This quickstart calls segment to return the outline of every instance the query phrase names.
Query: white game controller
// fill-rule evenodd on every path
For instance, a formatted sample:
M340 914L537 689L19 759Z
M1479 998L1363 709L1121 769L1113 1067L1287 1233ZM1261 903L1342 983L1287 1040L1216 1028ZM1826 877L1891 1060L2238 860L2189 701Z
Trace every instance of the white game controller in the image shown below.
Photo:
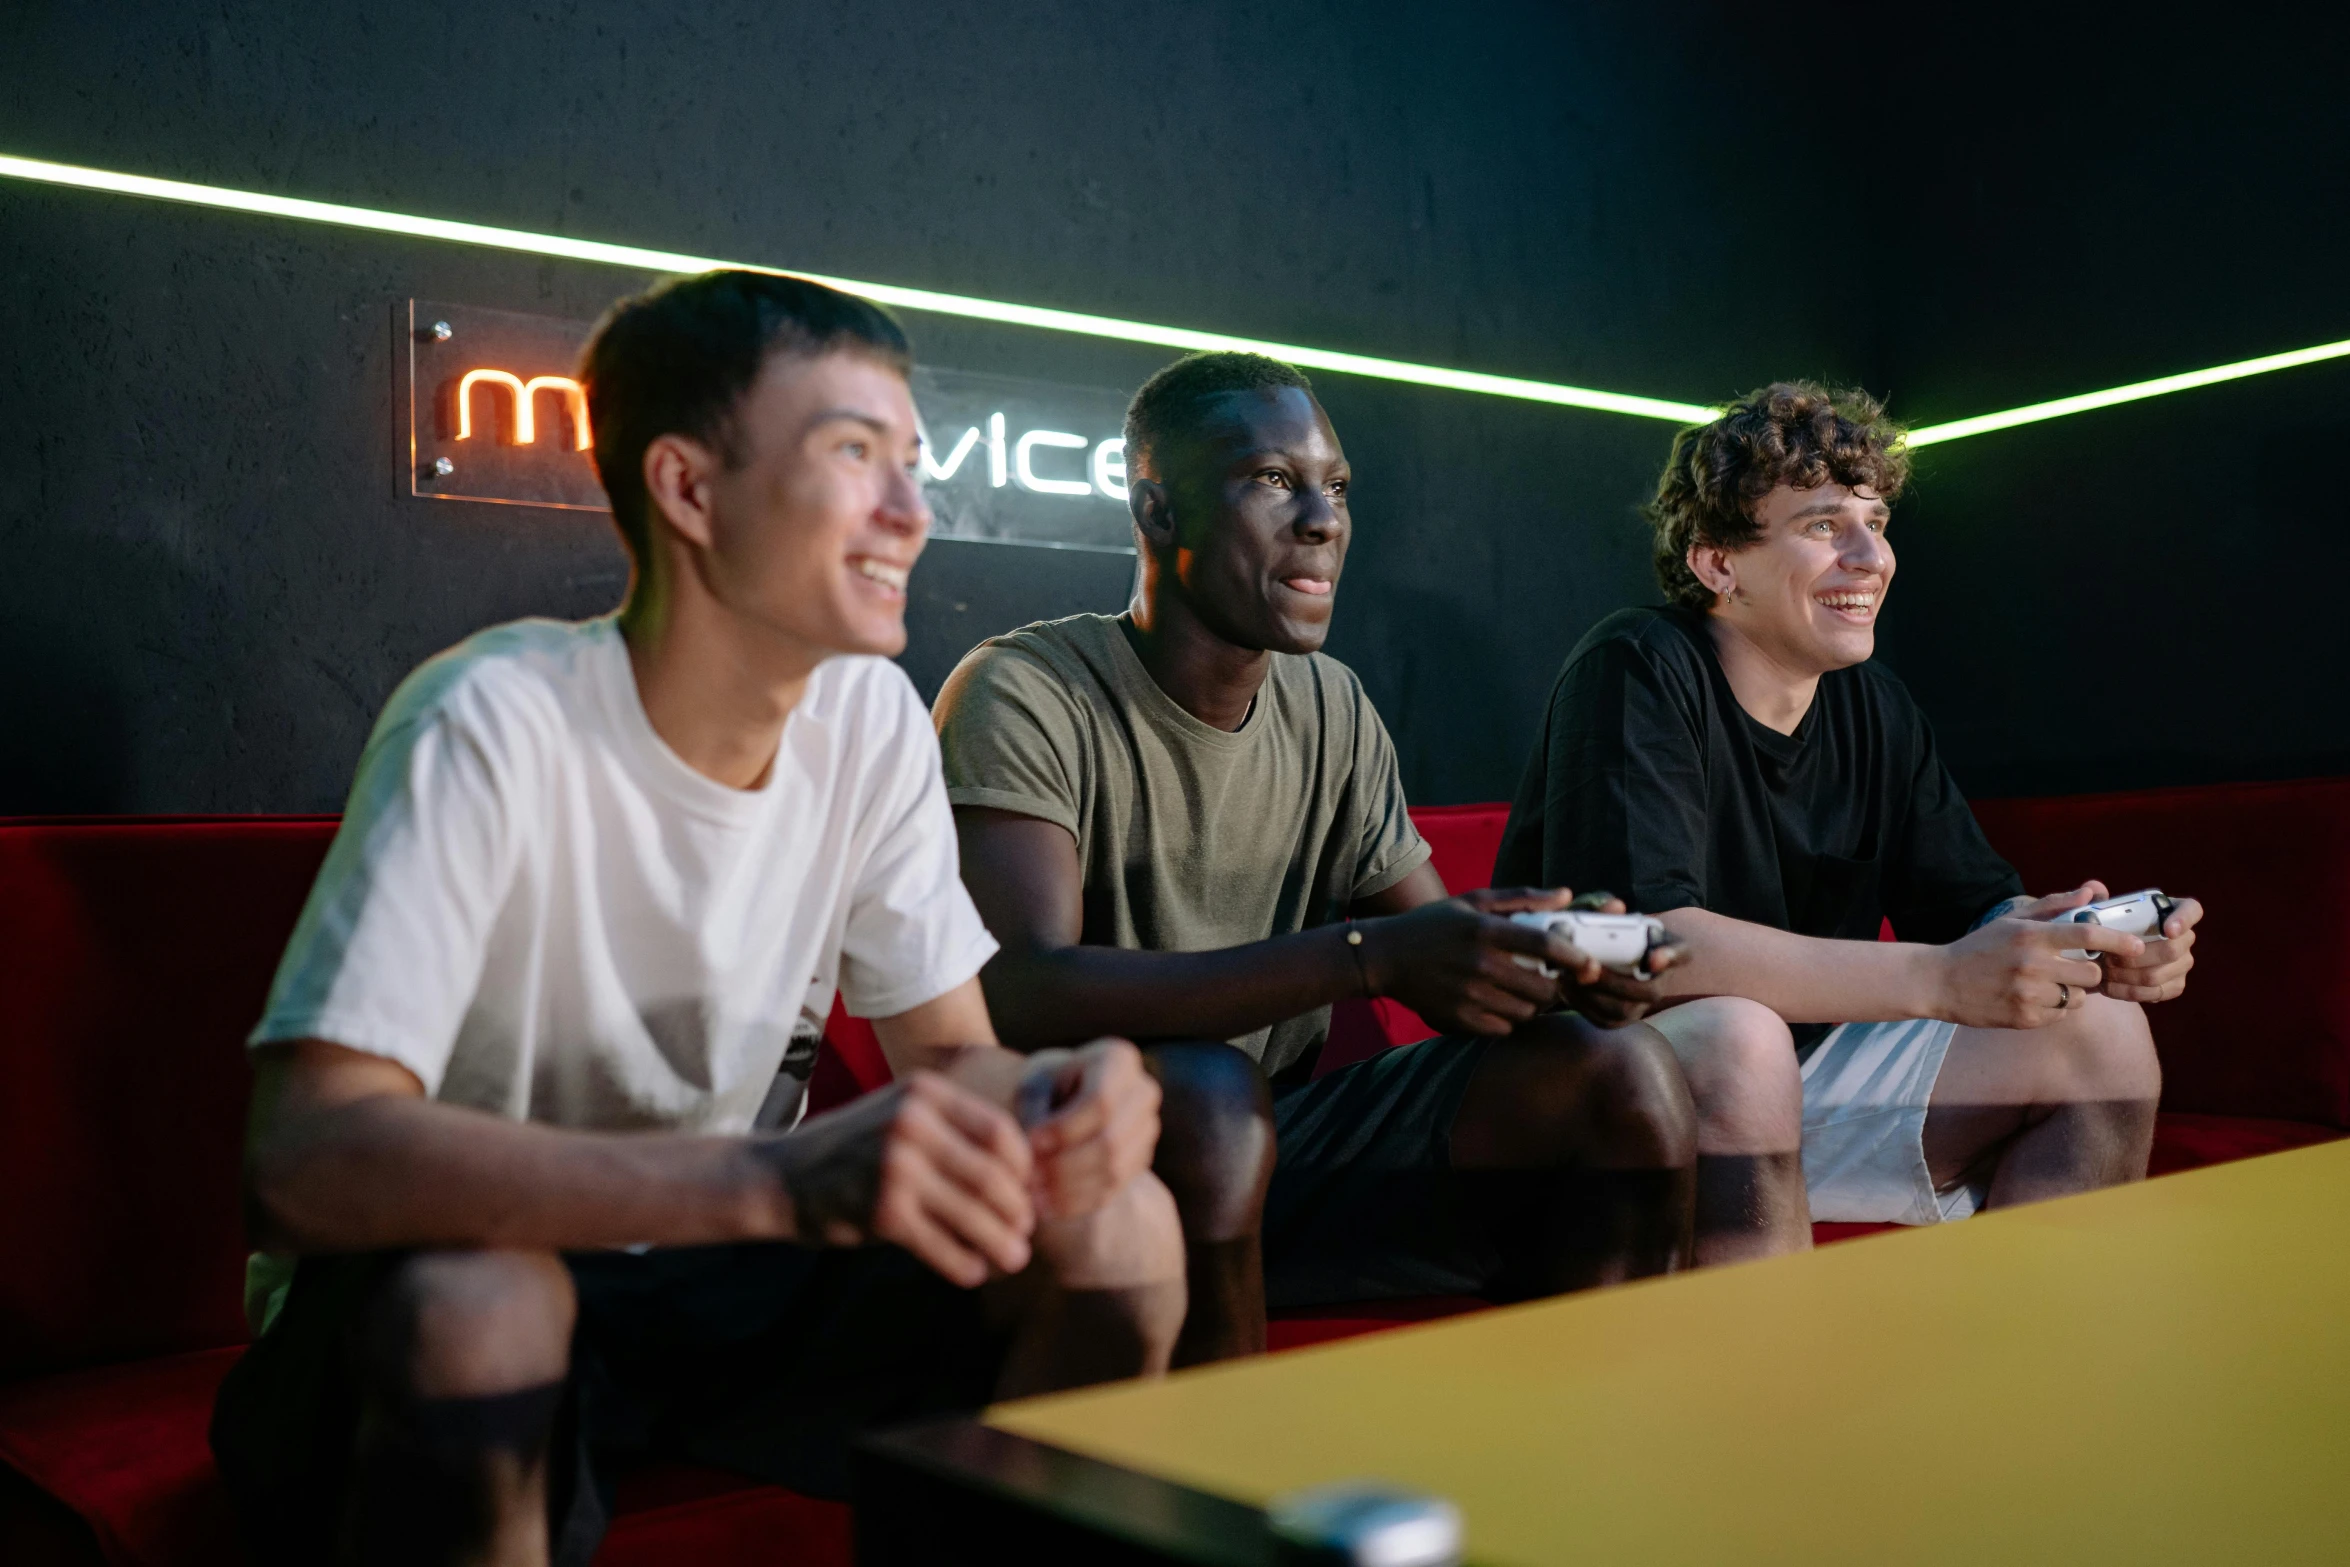
M2178 903L2158 889L2145 889L2128 895L2089 905L2053 916L2052 924L2094 924L2151 939L2159 938L2164 924ZM2089 961L2096 955L2084 950L2067 950L2060 955L2073 961Z
M1670 940L1660 920L1638 914L1611 914L1571 909L1567 910L1515 913L1509 917L1516 923L1555 932L1604 967L1645 980L1655 977L1646 966L1647 954ZM1558 971L1547 963L1523 955L1514 957L1515 963L1555 978Z

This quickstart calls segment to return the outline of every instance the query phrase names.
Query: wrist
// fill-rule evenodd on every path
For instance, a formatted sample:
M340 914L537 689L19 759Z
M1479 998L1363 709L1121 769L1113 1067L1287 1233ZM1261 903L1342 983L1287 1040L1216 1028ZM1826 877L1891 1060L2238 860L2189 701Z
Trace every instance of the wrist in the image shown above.
M769 1133L742 1140L729 1171L734 1224L746 1239L792 1241L800 1239L796 1211L791 1189L792 1169L796 1161L790 1134Z
M1374 974L1374 928L1382 922L1350 919L1337 928L1338 953L1335 961L1334 982L1338 988L1335 999L1355 998L1368 1000L1382 993L1383 987Z
M1023 1054L998 1046L973 1045L958 1048L938 1060L932 1068L959 1087L1001 1109L1013 1110L1022 1083L1041 1063L1066 1059L1068 1050L1044 1050Z
M1909 949L1914 955L1906 988L1909 998L1909 1015L1941 1021L1957 1021L1956 986L1957 959L1952 947L1918 945Z

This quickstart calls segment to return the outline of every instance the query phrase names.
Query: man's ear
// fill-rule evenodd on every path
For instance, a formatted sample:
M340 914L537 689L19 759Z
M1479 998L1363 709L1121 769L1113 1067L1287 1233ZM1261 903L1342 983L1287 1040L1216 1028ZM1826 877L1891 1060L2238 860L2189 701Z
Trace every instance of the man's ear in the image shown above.
M1729 564L1730 551L1718 545L1700 543L1691 546L1685 553L1685 562L1701 584L1714 593L1729 593L1735 588L1735 576Z
M1130 478L1128 498L1132 519L1145 544L1155 552L1170 547L1174 541L1174 520L1171 494L1164 483L1152 479Z
M711 483L721 467L716 454L692 438L678 434L663 434L649 442L643 456L643 478L652 509L687 541L707 549L714 541Z

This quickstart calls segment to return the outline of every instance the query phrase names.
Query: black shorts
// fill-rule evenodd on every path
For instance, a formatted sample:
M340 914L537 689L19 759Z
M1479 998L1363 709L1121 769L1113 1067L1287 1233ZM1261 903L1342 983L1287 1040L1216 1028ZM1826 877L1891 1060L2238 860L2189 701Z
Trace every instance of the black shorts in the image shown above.
M897 1247L830 1251L774 1244L568 1255L579 1304L569 1378L549 1454L550 1535L556 1563L586 1565L610 1520L614 1475L649 1458L674 1458L721 1467L818 1496L846 1496L848 1443L865 1429L981 1407L990 1400L1008 1340L988 1327L976 1292L957 1288ZM304 1259L279 1317L232 1369L216 1403L211 1443L257 1562L310 1563L325 1559L342 1511L361 1404L355 1333L402 1253Z
M1485 1046L1480 1039L1444 1036L1385 1051L1277 1096L1274 1106L1278 1158L1267 1201L1263 1231L1268 1305L1276 1309L1391 1297L1484 1294L1508 1263L1508 1246L1477 1186L1456 1176L1450 1156L1450 1129Z

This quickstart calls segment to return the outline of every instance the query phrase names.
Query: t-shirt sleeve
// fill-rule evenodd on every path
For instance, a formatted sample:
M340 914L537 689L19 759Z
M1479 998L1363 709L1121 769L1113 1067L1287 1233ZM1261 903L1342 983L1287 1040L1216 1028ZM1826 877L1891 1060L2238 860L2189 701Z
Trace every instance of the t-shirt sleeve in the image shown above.
M1066 684L1041 659L1017 649L996 645L978 648L952 673L941 691L934 712L946 799L952 805L996 808L1053 822L1074 835L1079 834L1084 720Z
M514 820L512 763L483 731L438 711L403 717L388 714L364 752L346 812L278 969L264 1012L248 1043L257 1046L312 1037L395 1061L416 1075L429 1095L438 1092L462 1023L477 991L490 938L519 854Z
M886 729L885 754L874 760L876 814L863 838L871 846L854 873L842 937L840 979L843 1004L852 1015L868 1018L893 1017L942 996L976 975L997 949L960 878L957 835L941 774L939 745L919 700L900 676L892 684L892 698L905 709Z
M1393 741L1359 683L1355 688L1356 722L1356 753L1352 774L1352 797L1355 804L1355 870L1350 902L1359 902L1398 884L1431 858L1432 851L1411 820Z
M1708 832L1701 714L1689 674L1661 666L1645 649L1617 639L1592 647L1565 669L1553 690L1541 756L1540 884L1616 895L1633 911L1652 914L1707 903Z
M1977 820L1939 756L1929 725L1913 711L1916 738L1909 813L1887 882L1886 912L1899 939L1940 945L1960 938L1993 906L2024 891L2020 876L1988 843Z

